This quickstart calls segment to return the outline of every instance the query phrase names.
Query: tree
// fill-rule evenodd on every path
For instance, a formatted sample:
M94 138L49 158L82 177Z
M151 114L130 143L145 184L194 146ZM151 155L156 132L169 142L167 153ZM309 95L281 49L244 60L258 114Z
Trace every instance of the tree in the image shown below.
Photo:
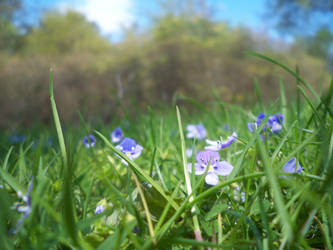
M21 7L21 1L19 0L0 0L0 51L3 50L12 51L15 47L16 41L17 43L18 35L17 28L14 26L13 21L16 10L17 12Z
M333 23L333 0L279 0L269 1L267 0L267 5L268 9L267 16L271 17L279 31L285 34L290 34L297 37L296 44L303 47L310 55L327 60L329 65L333 65L333 57L332 53L333 41L333 28L331 24Z
M96 53L101 52L105 52L110 46L110 42L105 38L101 37L95 24L88 21L86 19L82 14L73 11L69 11L65 13L53 12L48 12L43 18L39 27L33 28L26 38L26 44L25 53L29 54L33 53L34 54L57 55L87 51Z
M331 24L333 20L333 0L277 0L269 1L267 0L267 13L275 22L275 24L279 30L284 32L293 33L300 31L302 34L307 33L312 33L322 27L327 26Z

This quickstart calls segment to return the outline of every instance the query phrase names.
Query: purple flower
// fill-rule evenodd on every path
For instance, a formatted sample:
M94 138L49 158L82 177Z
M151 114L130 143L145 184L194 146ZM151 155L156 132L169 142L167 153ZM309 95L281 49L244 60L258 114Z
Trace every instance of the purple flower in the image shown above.
M123 133L121 129L122 128L117 127L119 128L117 128L112 132L110 136L111 136L111 139L113 143L118 143L123 137Z
M24 135L19 134L15 135L9 136L9 140L12 144L16 144L21 142L25 142L26 141L26 137Z
M228 139L224 141L220 140L215 141L209 140L207 138L206 143L209 144L211 145L205 147L206 150L210 150L217 151L228 147L235 141L237 137L237 133L235 132L233 132L232 135L227 138Z
M193 154L193 149L191 148L187 149L186 148L185 153L188 158L191 158ZM197 152L197 150L195 146L194 148L194 154L198 153Z
M273 133L278 133L283 127L284 118L282 114L276 114L268 117L267 125ZM247 126L248 130L252 133L256 131L256 129L260 126L261 122L265 119L266 115L264 113L260 113L257 117L256 122L251 122L247 124ZM266 125L264 125L263 130L266 131ZM263 139L264 139L264 136L262 135L259 136Z
M278 133L283 128L282 125L284 121L284 118L282 114L276 114L274 115L269 117L268 120L267 124L270 128L273 133Z
M282 168L283 172L288 173L295 173L300 174L304 169L297 160L297 168L296 165L296 158L294 157L290 159Z
M186 137L189 138L195 138L201 140L205 138L207 134L206 130L202 124L190 124L188 125L187 126L187 132Z
M206 151L201 151L197 154L196 158L197 162L194 165L194 171L195 175L200 175L204 174L207 170L207 174L205 178L205 182L210 185L217 185L219 181L219 175L222 176L226 176L230 174L233 168L233 166L229 163L225 161L219 161L220 157L218 153L214 151L208 150L204 150ZM192 165L190 162L188 165L188 170L191 174L192 170Z
M251 122L247 124L247 126L248 130L252 133L256 131L256 129L260 126L261 122L265 119L266 115L265 113L259 113L259 115L257 117L256 122ZM266 128L264 125L264 130L266 130Z
M229 130L229 128L228 124L223 125L222 127L225 131Z
M105 209L105 207L107 206L103 205L100 204L96 206L95 213L96 214L102 213Z
M259 113L257 117L256 124L259 126L264 119L265 119L266 115L265 113Z
M246 196L245 192L240 192L240 187L237 185L235 188L235 194L234 198L237 199L241 200L244 204L246 197Z
M97 205L95 210L95 214L99 214L103 212L104 212L104 211L107 207L108 206L112 207L110 206L114 205L110 202L108 205L106 199L102 199Z
M30 184L28 188L28 192L24 195L23 194L21 191L18 191L17 196L24 202L18 202L14 203L13 208L14 209L15 209L22 214L21 218L17 221L15 230L14 228L12 228L10 229L10 233L15 234L18 232L23 225L24 219L28 217L31 212L31 197L30 192L32 191L33 185L33 178L32 176Z
M142 152L143 148L141 145L137 144L135 140L126 137L123 140L120 144L116 146L117 149L123 153L130 159L132 160L140 156L141 152ZM127 162L123 160L123 164L124 162L127 166Z
M95 139L94 135L90 134L90 135L84 137L83 140L83 144L84 144L86 148L94 147L95 143L96 143L96 139Z

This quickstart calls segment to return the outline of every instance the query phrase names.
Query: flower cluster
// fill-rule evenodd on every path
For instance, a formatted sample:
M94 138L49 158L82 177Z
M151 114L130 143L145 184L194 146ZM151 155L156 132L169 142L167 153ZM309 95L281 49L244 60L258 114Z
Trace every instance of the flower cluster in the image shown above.
M186 130L187 128L187 132L186 137L189 138L197 138L195 139L201 140L205 138L207 134L207 132L205 128L202 124L188 124Z
M226 161L220 161L220 157L217 151L205 150L205 151L201 151L197 154L196 159L197 162L192 166L191 162L188 165L188 170L191 174L192 172L192 167L193 167L195 176L196 175L201 175L207 172L207 174L205 178L205 182L210 185L217 185L219 181L219 177L217 176L226 176L230 174L233 168L231 164Z
M121 129L122 128L117 127L110 135L111 141L114 143L116 143L120 141L123 137L123 133ZM85 147L88 148L94 147L96 143L96 139L94 135L91 134L86 136L82 140Z
M267 124L264 125L263 130L264 131L268 130L267 129L267 127L269 128L271 132L275 133L275 134L281 131L283 127L284 119L283 115L281 114L274 114L276 115L269 116L267 123ZM248 130L252 133L256 131L259 126L260 126L262 121L265 119L266 115L265 113L260 113L257 117L256 121L254 122L250 122L247 124ZM262 138L263 138L262 134L261 137Z
M28 188L28 192L25 194L24 194L20 191L18 191L17 196L24 202L18 202L14 203L13 207L11 208L16 210L20 213L22 213L22 217L17 221L16 227L15 229L11 229L11 233L15 234L19 231L23 224L24 219L26 219L29 215L31 212L31 207L32 209L31 202L31 197L30 192L32 191L33 185L33 178L32 176L30 184Z

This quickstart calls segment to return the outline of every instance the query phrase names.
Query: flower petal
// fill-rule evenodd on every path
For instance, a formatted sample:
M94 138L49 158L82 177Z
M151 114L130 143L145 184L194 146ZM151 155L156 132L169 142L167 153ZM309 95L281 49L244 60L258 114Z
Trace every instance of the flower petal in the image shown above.
M190 148L191 149L186 149L185 152L186 156L189 158L193 157L192 156L192 149Z
M298 174L302 172L303 170L303 169L298 161L297 162L297 170L296 167L296 158L294 157L290 159L282 168L282 170L286 173L298 173Z
M214 173L215 173L222 176L226 176L230 174L233 169L233 166L229 163L226 161L223 161L219 162L215 165L213 169L214 169Z
M201 175L205 172L206 168L203 164L195 163L194 166L194 171L195 175ZM192 172L192 165L190 162L188 165L188 170L191 174Z
M141 152L142 152L143 148L142 146L137 144L134 150L131 154L131 158L134 159L140 156Z
M281 129L282 131L282 127L283 128L281 124L277 122L273 122L271 129L271 131L274 133L278 133Z
M205 182L210 185L214 185L214 186L218 184L219 180L218 176L215 174L211 172L210 172L206 175L205 180Z
M236 139L237 137L237 133L235 132L233 132L231 136L228 137L226 141L222 141L220 145L220 147L221 149L229 147Z
M258 128L257 127L256 123L252 122L251 123L247 123L247 127L248 129L251 133L256 132L254 131Z
M220 150L220 143L219 145L218 141L214 141L206 139L206 143L211 145L205 146L205 150L211 150L216 151Z

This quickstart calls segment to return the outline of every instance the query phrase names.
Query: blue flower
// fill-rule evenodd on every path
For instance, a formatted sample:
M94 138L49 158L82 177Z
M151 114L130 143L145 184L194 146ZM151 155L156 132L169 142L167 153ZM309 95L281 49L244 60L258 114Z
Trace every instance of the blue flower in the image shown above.
M9 136L9 141L14 144L15 144L19 143L24 142L26 141L26 137L24 135L19 134L15 135Z
M33 185L33 177L31 177L31 179L30 183L28 187L28 191L24 196L23 193L20 191L18 191L17 196L24 202L18 202L14 203L13 207L11 208L15 209L22 214L21 218L17 221L15 230L14 228L9 229L11 234L16 234L20 229L23 225L24 219L28 217L31 212L31 207L32 209L31 202L31 197L30 192L32 191Z
M265 113L259 113L259 115L257 117L256 122L251 122L247 124L248 129L251 133L255 132L258 127L260 126L261 122L265 119L266 115ZM266 128L264 125L264 130L266 130Z
M195 146L194 151L194 153L192 148L190 148L186 149L185 152L185 153L188 158L192 158L193 153L196 154L197 152L197 150Z
M277 115L270 116L267 123L273 133L278 133L281 129L282 131L283 126L282 125L284 121L284 118L282 114L275 114Z
M188 125L187 126L187 133L186 137L189 138L195 138L201 140L205 138L207 134L206 130L202 124L190 124Z
M110 136L113 143L116 143L120 141L123 137L123 133L121 129L122 128L117 127L119 128L117 128L112 132Z
M268 126L270 129L270 131L276 134L277 133L281 130L282 130L283 126L284 118L282 114L276 114L268 117L267 126L266 124L264 125L263 130L264 131L266 131L267 127ZM261 113L257 116L256 122L253 122L247 123L247 127L248 129L251 133L255 132L260 125L263 120L265 119L266 115L267 114ZM264 139L264 136L262 135L259 136L263 139Z
M142 152L143 148L141 145L137 144L135 140L126 137L123 140L120 144L116 146L117 149L123 153L130 159L132 160L140 156L141 152ZM123 160L123 164L124 162L127 166L127 162Z
M110 201L109 205L106 200L107 199L103 199L99 202L98 203L95 210L95 214L99 214L103 212L104 212L104 211L108 205L109 206L111 207L113 205Z
M205 147L206 150L210 150L217 151L228 147L235 141L237 137L237 133L235 132L233 132L232 135L227 138L228 139L224 141L220 140L215 141L209 140L207 138L206 143L209 144L211 145Z
M295 173L300 174L304 169L296 159L295 157L291 158L282 168L283 172L288 173ZM296 160L297 162L297 168L296 165Z
M84 137L83 140L83 144L84 144L86 148L94 147L95 143L96 143L96 139L95 139L94 135L90 134L90 135Z
M222 176L226 176L230 174L233 168L231 164L226 161L219 161L220 157L218 153L214 151L208 150L204 150L206 151L201 151L197 154L196 158L197 162L194 165L194 171L195 175L200 175L204 174L207 170L207 174L205 178L205 182L210 185L217 185L219 181L219 175ZM192 170L192 165L190 162L188 165L188 170L191 174Z

